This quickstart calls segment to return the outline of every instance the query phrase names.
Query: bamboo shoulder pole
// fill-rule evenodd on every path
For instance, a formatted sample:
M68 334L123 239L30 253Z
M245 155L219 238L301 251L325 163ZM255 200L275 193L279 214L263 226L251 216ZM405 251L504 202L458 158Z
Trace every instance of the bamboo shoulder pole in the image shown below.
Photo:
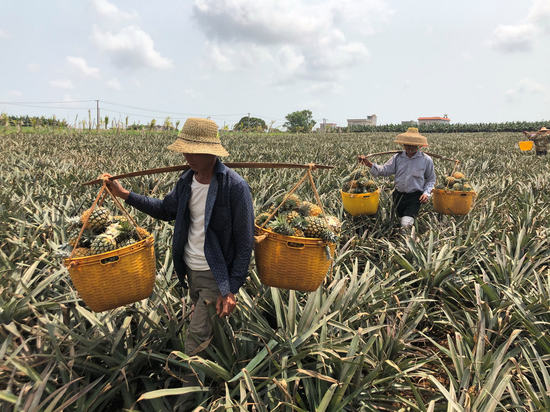
M310 169L309 165L286 163L249 162L229 162L224 164L230 168L293 168ZM112 177L113 181L124 178L133 177L177 171L184 171L190 169L190 165L178 165L176 166L170 166L133 172L117 175ZM89 181L82 184L84 186L98 184L102 184L102 179L94 179L96 180ZM312 169L333 169L335 166L317 165L313 165Z

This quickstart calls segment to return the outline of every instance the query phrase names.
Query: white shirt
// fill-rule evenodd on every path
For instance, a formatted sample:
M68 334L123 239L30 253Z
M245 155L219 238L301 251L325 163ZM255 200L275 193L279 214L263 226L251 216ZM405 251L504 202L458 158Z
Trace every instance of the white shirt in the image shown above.
M190 269L198 271L211 270L206 260L204 252L205 232L205 209L208 190L210 185L199 183L194 175L191 187L191 196L188 205L190 213L190 225L188 235L188 241L185 246L184 251L184 260L186 264Z

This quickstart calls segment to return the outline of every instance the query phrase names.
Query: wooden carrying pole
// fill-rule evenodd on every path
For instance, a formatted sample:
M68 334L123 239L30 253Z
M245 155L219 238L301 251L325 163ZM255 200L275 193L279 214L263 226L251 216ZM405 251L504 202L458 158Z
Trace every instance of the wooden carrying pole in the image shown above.
M255 162L229 162L223 164L230 168L292 168L309 169L310 167L313 169L333 169L335 166L315 165L308 165L288 163L277 163ZM124 178L163 173L175 171L182 171L190 169L190 165L178 165L176 166L171 166L159 168L145 170L112 176L111 179L115 180ZM82 184L84 186L98 184L100 184L104 181L101 179L94 179L96 180L86 182Z

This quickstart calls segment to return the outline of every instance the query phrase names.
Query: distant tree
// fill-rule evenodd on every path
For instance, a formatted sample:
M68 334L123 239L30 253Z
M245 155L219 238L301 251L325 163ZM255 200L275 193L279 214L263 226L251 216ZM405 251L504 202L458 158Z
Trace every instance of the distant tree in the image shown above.
M267 129L267 125L266 125L265 121L259 118L250 117L246 116L246 117L241 118L239 122L235 125L234 130L247 131L263 131Z
M308 110L303 110L301 111L297 111L289 114L285 117L287 121L283 126L287 128L290 132L297 133L306 133L312 130L316 123L312 117L312 112Z

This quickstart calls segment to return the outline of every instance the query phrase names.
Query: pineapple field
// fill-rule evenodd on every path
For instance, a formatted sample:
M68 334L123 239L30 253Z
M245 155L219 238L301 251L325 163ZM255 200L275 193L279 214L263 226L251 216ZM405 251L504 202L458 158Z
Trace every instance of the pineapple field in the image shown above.
M0 202L0 411L177 411L184 377L193 368L205 386L195 388L197 410L214 411L452 411L550 411L550 159L518 150L521 132L426 133L430 152L461 161L456 169L453 162L434 159L439 188L477 192L470 213L461 217L435 213L432 202L422 207L414 225L415 237L403 236L391 206L392 178L372 178L366 170L364 186L350 184L350 176L358 172L357 155L394 150L395 133L384 132L281 135L242 133L220 135L231 156L222 160L230 162L274 162L333 165L332 169L311 172L325 213L334 219L336 230L319 227L312 235L337 240L330 271L317 291L305 293L262 285L253 256L247 282L237 296L238 306L229 318L214 318L215 343L207 348L209 360L182 353L191 301L177 281L171 258L172 226L127 207L143 234L126 223L108 196L101 208L87 215L101 186L81 186L103 173L118 174L185 163L182 155L165 149L175 138L171 133L108 131L101 133L58 129L48 132L2 134ZM156 280L149 299L103 312L93 312L80 298L63 263L63 245L94 249L94 254L131 244L152 233L155 240ZM293 188L305 172L299 169L236 169L250 184L257 218ZM124 179L125 188L160 199L175 185L179 172ZM380 190L380 202L376 214L352 216L342 207L342 190ZM294 192L301 201L317 204L311 187L307 181ZM292 212L275 218L272 225L287 228ZM101 221L106 213L119 217L112 227ZM95 239L87 232L98 224L103 230ZM372 159L383 164L390 155Z

